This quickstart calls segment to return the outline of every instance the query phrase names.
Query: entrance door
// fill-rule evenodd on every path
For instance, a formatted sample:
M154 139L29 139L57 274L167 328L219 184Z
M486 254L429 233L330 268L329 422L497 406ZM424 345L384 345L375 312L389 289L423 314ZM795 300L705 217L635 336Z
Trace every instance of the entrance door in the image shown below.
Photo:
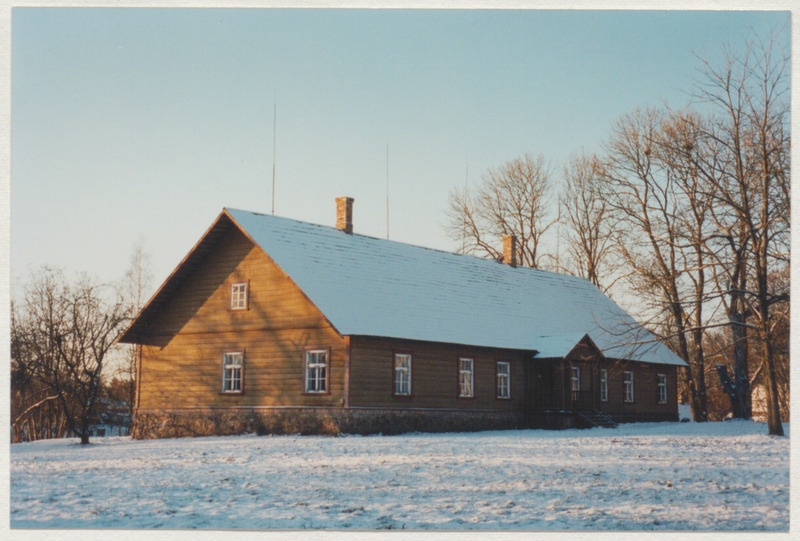
M549 363L540 363L535 365L533 372L534 376L535 402L535 406L537 410L547 410L555 407L554 401L555 393L554 395L555 383L556 385L554 366Z

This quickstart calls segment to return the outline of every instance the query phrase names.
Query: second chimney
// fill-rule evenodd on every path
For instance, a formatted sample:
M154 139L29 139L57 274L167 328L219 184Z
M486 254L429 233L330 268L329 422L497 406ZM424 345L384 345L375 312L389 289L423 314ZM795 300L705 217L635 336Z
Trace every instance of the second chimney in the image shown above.
M502 237L503 245L503 262L513 267L517 267L517 238L513 235L507 235Z
M336 228L341 230L348 234L352 234L353 230L352 217L352 208L354 199L350 197L338 197L336 199L337 217Z

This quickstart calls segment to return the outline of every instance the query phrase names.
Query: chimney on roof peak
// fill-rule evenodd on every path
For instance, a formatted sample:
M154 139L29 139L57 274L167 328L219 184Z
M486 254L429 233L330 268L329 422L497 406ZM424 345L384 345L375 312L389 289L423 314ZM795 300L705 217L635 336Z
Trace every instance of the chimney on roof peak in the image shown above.
M338 197L336 200L337 215L336 228L341 230L348 234L353 234L352 210L354 199L351 197Z
M517 238L513 235L507 235L502 237L503 245L503 262L513 267L517 267Z

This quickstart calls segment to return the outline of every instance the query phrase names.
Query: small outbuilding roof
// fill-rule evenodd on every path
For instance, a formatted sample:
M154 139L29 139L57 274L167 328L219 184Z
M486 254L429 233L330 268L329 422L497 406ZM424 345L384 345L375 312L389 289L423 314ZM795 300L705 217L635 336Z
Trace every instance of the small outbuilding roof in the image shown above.
M345 232L339 229L241 210L225 209L218 220L228 217L287 274L342 335L374 336L522 350L537 351L536 358L560 358L566 356L583 337L587 334L605 356L672 365L685 365L683 361L591 283L581 278L524 267L514 267L494 261Z

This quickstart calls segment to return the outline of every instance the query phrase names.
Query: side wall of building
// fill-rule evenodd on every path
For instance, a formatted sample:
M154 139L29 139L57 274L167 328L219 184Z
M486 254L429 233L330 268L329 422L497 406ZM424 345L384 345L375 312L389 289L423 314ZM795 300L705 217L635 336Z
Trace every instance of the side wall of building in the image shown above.
M346 342L285 274L238 230L231 229L219 239L151 323L152 332L142 349L137 396L135 437L152 437L153 426L185 423L192 418L191 412L273 407L341 408L345 397ZM305 355L310 348L327 351L326 390L321 393L305 393ZM242 392L223 392L223 357L225 353L243 353ZM246 282L248 291L247 307L242 310L231 310L231 287ZM197 416L197 434L208 432L199 425L206 414ZM174 435L189 435L191 427L184 426ZM166 426L161 432L172 436L173 430ZM226 433L223 429L211 427L215 432Z
M611 414L617 422L656 421L678 421L677 371L675 366L629 361L625 362L604 360L597 367L606 369L608 374L608 401L599 402L599 410ZM633 376L633 400L626 400L625 380L625 372L631 372ZM666 383L666 402L659 402L659 376L664 376Z
M394 433L412 430L436 431L494 429L524 427L536 397L530 352L359 336L343 337L274 262L233 226L203 248L205 256L193 259L191 269L150 318L139 367L134 437L140 438L257 432L262 433ZM599 368L607 368L609 375L609 400L598 405L619 421L677 420L676 367L593 359L591 349L574 351L573 361L581 364L581 384L599 392ZM325 392L306 392L306 353L310 350L326 351ZM225 353L242 354L241 392L226 392L222 385ZM561 403L569 394L568 363L552 360L551 379L565 382L560 388L554 388L547 400ZM396 386L395 354L411 356L411 394L399 393ZM461 358L472 360L472 396L460 396ZM247 303L245 309L230 309L233 284L247 284ZM498 396L498 363L508 363L509 398ZM634 400L629 402L624 397L624 370L634 372ZM667 376L667 404L658 403L658 374Z
M565 411L583 412L600 411L608 414L617 422L664 421L678 421L677 370L675 366L605 358L593 347L581 342L565 359L534 359L531 370L532 377L530 387L535 408L532 421L535 426L550 427L579 426L581 422L578 416L561 415ZM626 378L630 378L630 392L626 391ZM602 391L604 371L606 391ZM666 385L659 390L659 383Z
M518 351L406 340L353 336L350 343L350 407L446 409L523 413L526 401L524 352ZM397 354L410 356L411 364L410 395L397 391L395 358ZM470 359L472 363L472 396L461 396L460 382L462 366L459 359ZM509 363L499 368L503 374L508 367L508 398L504 397L505 391L499 391L499 379L504 380L504 375L498 375L498 363Z

